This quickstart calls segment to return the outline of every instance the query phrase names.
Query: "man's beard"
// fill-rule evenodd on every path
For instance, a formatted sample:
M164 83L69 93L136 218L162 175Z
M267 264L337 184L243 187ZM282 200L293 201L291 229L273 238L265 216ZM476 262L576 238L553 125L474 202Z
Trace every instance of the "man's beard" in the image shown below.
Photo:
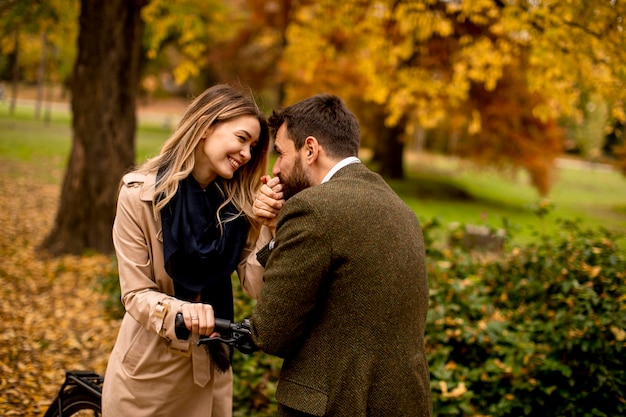
M311 186L311 183L305 171L302 167L301 159L298 155L297 161L296 159L293 170L290 176L286 176L278 175L283 186L283 192L285 200L287 200L299 192Z

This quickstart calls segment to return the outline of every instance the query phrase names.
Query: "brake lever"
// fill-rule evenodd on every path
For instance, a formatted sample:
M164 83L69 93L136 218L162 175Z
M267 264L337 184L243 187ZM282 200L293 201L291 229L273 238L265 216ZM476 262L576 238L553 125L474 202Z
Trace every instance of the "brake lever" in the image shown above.
M220 334L215 337L205 336L201 336L198 341L197 345L208 344L214 342L221 342L234 347L244 354L250 354L259 350L253 342L251 338L250 325L249 319L245 319L241 322L232 322L228 320L216 318L214 331ZM182 313L177 313L175 319L175 329L176 337L180 340L188 340L190 332L185 325Z
M257 346L252 342L250 328L250 323L249 319L245 319L241 322L228 322L228 333L224 334L225 332L221 331L217 337L208 337L204 336L199 338L198 345L219 341L235 347L241 352L245 354L250 354L259 350Z

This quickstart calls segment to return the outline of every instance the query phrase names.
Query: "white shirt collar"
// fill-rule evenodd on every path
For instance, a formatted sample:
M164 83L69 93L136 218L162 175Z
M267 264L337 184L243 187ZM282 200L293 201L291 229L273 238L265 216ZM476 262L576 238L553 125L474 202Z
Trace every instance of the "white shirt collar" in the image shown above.
M324 183L330 180L335 173L342 168L350 164L360 162L360 161L357 157L353 156L344 159L337 163L326 175L320 183Z

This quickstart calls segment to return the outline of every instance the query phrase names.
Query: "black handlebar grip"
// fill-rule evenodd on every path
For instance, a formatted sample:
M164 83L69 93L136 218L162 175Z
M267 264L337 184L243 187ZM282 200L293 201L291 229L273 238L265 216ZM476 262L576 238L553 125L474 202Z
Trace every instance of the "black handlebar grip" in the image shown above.
M182 313L176 313L175 322L175 331L176 337L180 340L186 340L189 338L190 332L188 328L186 327ZM225 319L215 318L215 322L214 331L218 333L226 333L231 331L231 327L232 321Z
M180 312L176 314L175 321L175 331L176 337L180 340L186 340L189 338L190 332L187 328L185 324L183 315Z
M216 318L215 319L214 332L221 333L231 332L231 321L226 319Z

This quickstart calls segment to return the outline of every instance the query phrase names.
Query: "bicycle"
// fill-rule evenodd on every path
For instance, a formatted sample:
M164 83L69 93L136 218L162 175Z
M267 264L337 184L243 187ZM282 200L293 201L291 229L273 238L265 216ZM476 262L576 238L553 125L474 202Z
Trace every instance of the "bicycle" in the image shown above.
M66 417L101 416L102 385L104 381L104 377L92 371L80 370L66 371L66 377L56 397L45 412L44 417ZM258 350L251 338L249 319L238 322L216 318L215 322L214 331L221 335L214 337L203 336L199 338L198 345L207 344L217 342L222 342L234 347L244 354L251 354ZM191 332L185 327L182 313L177 313L175 320L177 338L181 340L187 340Z
M99 416L101 413L101 396L103 377L91 371L66 371L66 378L60 389L58 394L47 410L43 417L87 416Z

